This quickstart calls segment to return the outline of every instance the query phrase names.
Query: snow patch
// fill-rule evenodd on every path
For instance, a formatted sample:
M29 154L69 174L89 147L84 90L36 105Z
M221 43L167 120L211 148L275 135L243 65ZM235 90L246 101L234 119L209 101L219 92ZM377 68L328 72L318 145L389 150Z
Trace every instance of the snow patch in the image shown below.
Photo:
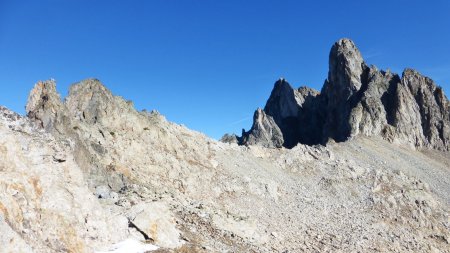
M153 251L158 249L158 247L154 245L150 244L143 243L134 239L127 239L123 241L115 244L105 251L97 251L94 253L144 253L149 251Z

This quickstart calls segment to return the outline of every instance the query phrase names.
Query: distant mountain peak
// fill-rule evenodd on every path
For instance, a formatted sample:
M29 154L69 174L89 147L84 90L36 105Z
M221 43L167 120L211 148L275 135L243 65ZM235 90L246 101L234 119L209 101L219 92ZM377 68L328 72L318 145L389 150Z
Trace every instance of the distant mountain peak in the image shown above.
M405 69L401 77L392 72L379 70L374 66L367 66L360 52L352 40L345 38L334 43L329 53L329 68L328 77L325 82L320 93L312 89L305 87L294 89L284 78L280 78L275 84L263 112L259 112L258 116L264 113L272 118L275 124L267 124L271 129L267 131L263 138L259 141L261 135L260 131L256 133L253 127L250 131L244 133L245 138L237 138L240 145L256 144L268 147L285 147L290 148L299 143L306 144L326 144L329 139L337 141L344 141L359 135L370 136L380 136L393 142L403 143L419 148L425 147L446 150L450 150L450 114L449 103L441 88L436 85L432 79L421 75L418 71L411 69ZM278 136L271 138L266 135L271 132ZM282 133L280 138L276 128Z

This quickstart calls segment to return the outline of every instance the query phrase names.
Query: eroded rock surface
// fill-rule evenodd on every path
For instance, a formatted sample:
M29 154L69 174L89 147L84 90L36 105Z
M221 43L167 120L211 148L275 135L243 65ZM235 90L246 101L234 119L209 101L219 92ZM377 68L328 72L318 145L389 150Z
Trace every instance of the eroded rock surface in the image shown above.
M264 147L273 148L278 147L276 148L282 147L283 142L284 142L282 133L278 126L275 122L273 118L265 113L262 109L258 108L254 115L254 122L252 127L249 132L243 132L243 136L242 136L240 141L251 145L255 144L260 145Z
M50 128L41 125L42 121L38 119L32 122L0 106L0 204L1 240L7 239L19 247L11 252L29 251L34 252L89 252L105 243L126 238L128 232L127 219L120 215L113 216L111 212L102 208L92 193L88 188L82 172L72 154L74 147L69 139L58 139L43 131L41 127ZM62 153L66 154L65 161L55 160L54 156ZM4 229L5 222L11 229ZM48 117L45 111L41 116Z
M60 96L56 90L56 84L54 80L45 81L45 82L39 81L41 82L36 83L34 87L30 93L28 98L28 102L26 106L26 112L28 117L36 122L48 131L52 131L55 127L55 121L58 116L58 112L62 110L62 105Z

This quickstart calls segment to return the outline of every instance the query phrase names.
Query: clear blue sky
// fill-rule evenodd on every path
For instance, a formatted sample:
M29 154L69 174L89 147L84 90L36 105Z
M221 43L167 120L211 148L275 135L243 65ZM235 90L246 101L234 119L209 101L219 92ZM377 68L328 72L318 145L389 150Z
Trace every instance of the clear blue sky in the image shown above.
M354 40L368 63L401 73L405 67L412 67L429 76L444 88L447 95L450 91L450 1L401 0L379 1L227 1L192 0L186 1L163 0L159 1L67 0L0 0L0 104L23 114L28 93L36 81L54 78L61 94L66 97L70 84L91 77L99 78L113 93L134 101L136 109L157 109L170 120L182 124L216 138L227 132L240 133L242 127L249 128L254 110L264 105L276 80L283 75L294 87L305 85L320 89L327 74L329 49L338 38L348 37Z

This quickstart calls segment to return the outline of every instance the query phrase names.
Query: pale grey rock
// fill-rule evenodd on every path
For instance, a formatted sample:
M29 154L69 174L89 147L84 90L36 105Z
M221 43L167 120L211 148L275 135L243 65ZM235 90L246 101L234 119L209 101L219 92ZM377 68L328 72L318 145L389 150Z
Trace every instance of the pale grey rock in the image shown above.
M271 116L265 114L265 112L259 108L255 111L253 120L254 122L252 127L249 132L243 132L243 134L241 142L247 145L255 145L255 144L270 148L278 148L282 147L283 143L283 135L281 131Z
M43 131L41 121L37 124L33 124L26 118L17 116L2 107L0 117L0 217L4 220L0 221L0 241L9 240L9 243L3 244L2 249L8 249L13 246L17 247L14 252L27 252L30 247L33 252L92 252L95 247L115 242L127 237L127 225L116 221L120 216L112 217L111 212L102 208L87 186L82 171L73 158L71 146L49 134ZM55 161L53 155L55 153L65 153L65 162Z
M406 69L403 73L400 85L398 89L403 91L399 91L398 96L399 105L394 117L397 123L405 126L409 123L411 123L409 127L401 128L397 126L396 130L411 142L416 141L416 146L422 146L430 147L442 150L449 150L450 134L450 115L449 102L447 98L444 94L442 88L438 87L430 78L423 76L415 70ZM411 118L405 119L407 113ZM412 111L403 111L405 110L414 110ZM405 134L409 131L409 135ZM405 93L409 93L407 96Z
M134 110L131 102L122 100L117 104L111 92L102 85L98 79L88 79L75 84L70 87L69 94L65 99L64 103L60 102L60 97L56 90L54 81L41 82L37 83L34 89L30 92L29 101L27 105L27 114L29 118L41 125L48 131L58 136L68 136L72 138L77 146L74 156L77 162L89 175L89 185L92 188L98 185L107 185L114 191L119 192L126 184L125 179L121 173L116 173L109 171L115 167L109 164L99 166L98 160L105 156L108 151L103 144L105 138L114 138L115 132L107 129L114 126L115 120L103 122L104 118L109 116L109 114L117 118L128 111ZM87 131L86 125L98 125L98 127Z
M350 112L352 108L352 101L357 93L362 87L365 78L363 74L368 70L359 51L351 40L347 39L341 39L332 46L329 56L329 68L328 77L322 89L321 93L324 100L324 105L323 107L325 118L323 129L323 140L328 140L328 138L332 138L337 141L344 141L350 136L351 128L351 121Z
M1 252L15 252L32 253L33 251L31 246L15 231L7 224L1 212L0 214L0 229L1 233L0 238L0 242L1 248L2 246Z
M395 105L394 105L392 101L395 94L394 88L400 80L399 76L389 72L379 71L375 66L371 66L368 70L367 79L364 80L362 88L352 101L350 115L348 120L351 127L349 137L354 137L358 135L372 136L375 135L381 135L384 130L388 127L388 124L392 124L392 112Z
M318 97L316 96L320 95L320 92L312 88L306 87L307 86L302 86L295 90L295 96L298 106L299 104L301 108L306 106L307 104L312 102L313 98Z
M70 86L69 94L65 102L70 117L78 121L93 125L98 123L101 124L104 117L110 113L117 113L117 110L125 110L128 108L116 108L113 102L113 96L111 92L102 85L98 79L88 79Z
M320 118L317 114L318 106L317 104L319 92L313 89L305 87L301 87L298 89L293 89L291 85L284 79L281 79L276 82L269 98L264 108L264 112L268 115L272 116L282 132L284 140L283 146L290 148L299 143L317 144L320 140L321 134Z
M354 42L348 39L341 39L335 43L331 49L329 57L329 65L328 82L326 87L324 87L324 91L327 93L327 97L330 99L329 104L334 105L349 99L351 95L352 95L360 89L362 85L362 77L364 70L366 67L360 52L355 45Z
M56 122L58 114L61 110L62 104L60 97L56 90L56 84L54 80L43 81L37 83L31 91L29 95L28 100L26 107L26 112L28 117L36 122L41 126L48 131L55 129Z
M330 53L330 74L323 92L303 87L295 90L284 79L277 82L265 108L256 110L252 129L236 140L248 146L227 145L168 121L157 112L136 112L131 102L115 96L96 79L88 79L74 85L62 103L52 80L35 86L31 94L27 108L27 119L0 106L0 242L11 242L3 248L39 252L90 252L132 237L138 240L147 239L176 252L316 252L321 251L364 252L368 251L393 252L423 252L448 248L448 208L450 204L448 138L449 102L440 88L429 79L414 71L406 70L402 77L366 66L353 43L342 39ZM405 144L434 149L418 151L401 147ZM328 142L326 147L300 144L324 144L328 137L347 142ZM341 116L330 117L329 110L332 106ZM383 141L380 136L397 144Z
M110 198L111 196L111 191L109 187L105 185L100 185L95 188L95 194L97 198L106 199Z
M148 203L143 203L133 206L128 215L131 223L135 226L158 246L166 248L179 248L183 243L180 237L180 231L176 227L176 221L165 204L158 202L152 202Z
M238 136L235 134L225 134L221 137L220 141L226 143L228 143L233 144L231 143L237 144L239 143Z

